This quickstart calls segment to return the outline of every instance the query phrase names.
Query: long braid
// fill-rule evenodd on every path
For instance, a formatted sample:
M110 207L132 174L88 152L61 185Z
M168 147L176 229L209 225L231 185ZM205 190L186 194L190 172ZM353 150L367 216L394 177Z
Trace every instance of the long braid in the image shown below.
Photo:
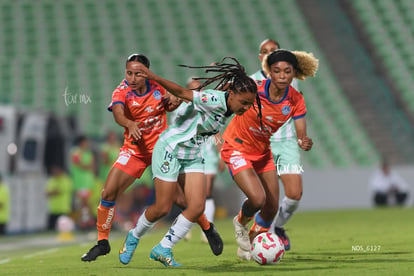
M235 79L240 78L247 76L244 68L235 58L231 57L225 57L219 62L206 66L199 66L180 65L178 66L183 67L197 69L205 69L205 73L214 72L218 72L217 76L209 77L197 77L192 79L196 80L205 81L196 89L201 89L215 82L218 82L214 89L225 87L228 83L232 83ZM230 59L236 63L226 63L225 60ZM243 91L249 91L248 89Z
M259 94L260 93L257 93L256 98L256 102L258 106L258 111L255 111L259 114L257 115L258 117L260 122L260 126L262 131L267 131L264 128L263 122L262 119L262 109L261 100Z
M257 92L257 86L253 79L252 79L246 74L245 69L235 58L231 57L224 57L221 61L207 66L200 66L178 65L181 67L196 69L205 69L205 73L213 72L217 72L218 74L212 77L196 77L192 79L202 81L204 82L195 90L200 90L205 87L217 81L217 83L214 89L226 90L229 89L235 93L239 93L249 91L256 94L256 102L258 106L258 118L259 118L262 131L265 131L263 125L262 118L261 103L260 98ZM224 62L229 59L235 63Z

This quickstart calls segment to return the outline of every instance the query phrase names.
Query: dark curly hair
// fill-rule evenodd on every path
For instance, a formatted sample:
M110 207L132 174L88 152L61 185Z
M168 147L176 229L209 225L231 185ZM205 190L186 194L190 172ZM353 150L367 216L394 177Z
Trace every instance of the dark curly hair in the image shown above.
M212 77L195 77L192 79L196 80L203 81L199 87L194 89L199 90L213 83L217 83L214 89L221 90L231 90L236 94L248 92L256 94L256 100L258 107L258 115L262 129L263 129L262 120L261 103L260 98L257 92L257 86L254 80L247 75L245 69L235 58L231 57L225 57L220 61L207 66L200 66L178 65L182 67L200 69L205 69L205 72L208 73L213 72L218 74ZM233 61L233 63L227 62L227 60Z

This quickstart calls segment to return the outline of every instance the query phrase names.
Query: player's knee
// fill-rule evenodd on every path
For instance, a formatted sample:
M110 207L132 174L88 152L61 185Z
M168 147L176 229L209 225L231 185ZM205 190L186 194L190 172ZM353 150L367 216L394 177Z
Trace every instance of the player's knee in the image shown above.
M290 199L298 201L301 200L302 194L303 193L294 193L296 194L289 195L288 198L290 198Z
M266 199L266 195L264 194L257 194L249 198L249 200L251 204L254 209L259 210L265 205Z
M189 205L187 209L186 209L191 217L191 218L196 219L201 216L204 212L205 208L205 202L204 204L198 203L193 204Z
M185 197L178 196L177 198L176 196L175 203L176 205L183 209L185 209L187 207L187 203L186 202Z
M172 208L172 204L170 205L165 204L165 205L159 208L157 208L159 217L161 217L165 216L170 212Z
M301 200L303 192L302 190L296 190L292 191L286 191L285 194L286 197L292 200L296 200L297 201Z

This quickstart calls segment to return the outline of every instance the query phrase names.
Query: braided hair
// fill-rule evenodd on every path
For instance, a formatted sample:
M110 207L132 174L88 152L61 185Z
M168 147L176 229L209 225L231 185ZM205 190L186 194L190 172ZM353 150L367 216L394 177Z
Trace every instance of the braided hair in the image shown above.
M213 83L217 83L214 89L221 90L232 90L235 94L239 94L243 92L250 92L256 94L256 102L258 106L258 111L256 111L260 120L260 125L263 130L261 103L259 95L257 92L257 86L254 80L252 79L246 74L245 69L235 58L231 57L224 57L221 61L207 66L200 66L178 65L182 67L197 69L205 69L205 73L214 72L218 74L212 77L195 77L192 79L196 80L203 81L198 88L194 89L199 90ZM233 61L234 63L227 62L227 60Z

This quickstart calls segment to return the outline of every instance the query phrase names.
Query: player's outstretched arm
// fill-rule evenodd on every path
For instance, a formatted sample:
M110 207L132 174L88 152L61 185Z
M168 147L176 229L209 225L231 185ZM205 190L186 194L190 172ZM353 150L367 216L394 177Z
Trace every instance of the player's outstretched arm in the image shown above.
M187 89L173 82L163 78L157 75L151 71L146 67L144 65L140 65L140 69L139 76L149 79L151 79L155 81L161 85L168 91L174 95L181 98L190 101L194 100L193 99L193 91L189 89Z

